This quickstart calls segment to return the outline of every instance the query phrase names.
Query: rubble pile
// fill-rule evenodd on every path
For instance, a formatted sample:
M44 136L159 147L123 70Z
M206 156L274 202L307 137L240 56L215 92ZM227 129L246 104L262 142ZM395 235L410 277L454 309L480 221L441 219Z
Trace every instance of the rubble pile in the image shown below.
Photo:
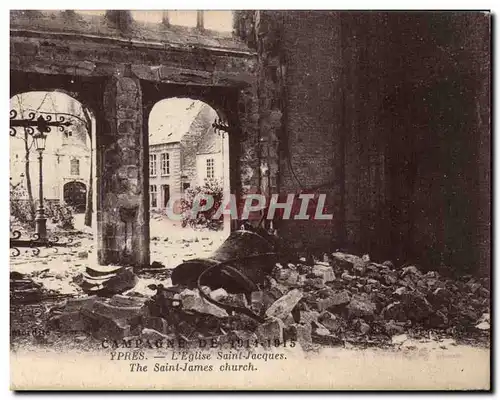
M15 271L10 271L10 300L12 305L25 304L31 304L38 303L45 300L60 299L68 296L61 294L54 290L48 289L40 283L34 281L33 278L26 274ZM37 274L31 274L35 276L45 272L45 270Z
M314 343L325 345L337 345L348 342L391 341L391 337L421 330L437 330L450 335L489 331L490 294L488 281L467 276L457 279L446 278L434 271L424 273L411 264L397 270L389 260L381 264L370 261L368 256L361 257L338 252L308 264L304 258L299 263L277 264L256 291L244 293L232 293L224 288L202 286L198 287L149 285L157 294L148 297L135 293L114 296L110 298L92 297L70 300L53 312L51 324L61 330L80 329L91 333L98 338L121 339L134 336L152 340L175 339L190 341L212 338L219 340L254 340L259 344L292 340L297 341L306 349Z

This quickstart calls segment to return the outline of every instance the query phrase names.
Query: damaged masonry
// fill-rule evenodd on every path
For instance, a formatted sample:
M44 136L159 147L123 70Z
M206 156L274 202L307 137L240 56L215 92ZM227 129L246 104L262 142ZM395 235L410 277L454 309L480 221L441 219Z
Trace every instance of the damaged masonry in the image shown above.
M209 258L190 260L173 269L171 278L149 285L156 294L149 296L132 291L138 278L132 273L119 270L101 280L107 280L107 287L90 296L69 300L49 310L48 329L64 332L82 331L101 341L104 348L144 346L181 348L240 347L275 347L298 344L305 350L312 350L318 346L375 345L400 345L411 338L426 338L431 331L438 337L480 337L489 331L489 298L488 281L467 276L457 279L448 278L447 271L420 271L416 266L408 265L396 269L391 261L380 263L371 261L368 255L361 257L339 252L323 255L322 259L294 259L278 238L251 231L236 231ZM89 292L90 275L86 274L88 278L83 280L82 285Z
M440 348L470 346L474 352L489 351L491 302L490 127L490 16L480 12L459 12L221 11L216 24L210 11L187 11L182 19L175 11L89 10L12 10L10 21L10 152L11 256L10 269L11 349L103 350L147 348L189 349L188 358L211 348L261 350L269 358L277 348L295 348L308 354L329 350L415 350L423 342Z

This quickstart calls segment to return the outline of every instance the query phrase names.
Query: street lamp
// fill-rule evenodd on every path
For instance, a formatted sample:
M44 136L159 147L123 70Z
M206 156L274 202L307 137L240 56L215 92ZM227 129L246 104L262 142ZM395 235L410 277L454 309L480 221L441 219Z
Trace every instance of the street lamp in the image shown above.
M46 223L47 219L45 213L43 201L43 167L42 169L43 161L43 151L45 150L46 142L47 135L40 131L33 136L35 147L39 154L38 156L39 166L39 207L36 211L35 220L36 232L40 240L46 240L47 236L47 232Z

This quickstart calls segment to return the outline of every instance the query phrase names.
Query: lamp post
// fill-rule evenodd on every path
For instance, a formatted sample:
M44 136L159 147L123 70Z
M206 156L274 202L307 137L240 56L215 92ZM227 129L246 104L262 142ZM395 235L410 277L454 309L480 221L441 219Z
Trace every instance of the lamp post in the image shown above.
M39 132L33 136L36 150L38 151L39 171L39 206L36 211L35 220L35 228L38 235L39 239L43 241L47 239L47 231L46 224L47 218L46 218L43 200L43 152L45 149L47 134L46 136L43 132Z
M36 112L30 112L28 118L16 119L18 114L16 110L10 110L10 136L15 137L17 133L17 128L22 128L26 133L32 137L35 147L38 152L39 170L39 205L35 215L35 221L36 237L27 240L21 238L22 235L20 231L12 230L10 240L11 256L18 256L22 253L18 248L29 248L33 251L33 255L38 255L41 250L37 247L69 246L73 240L70 237L64 244L58 240L48 240L47 235L46 218L43 198L43 153L46 145L47 133L51 132L52 127L58 128L60 132L64 132L70 126L74 123L65 120L63 116L53 119L51 115L36 117Z

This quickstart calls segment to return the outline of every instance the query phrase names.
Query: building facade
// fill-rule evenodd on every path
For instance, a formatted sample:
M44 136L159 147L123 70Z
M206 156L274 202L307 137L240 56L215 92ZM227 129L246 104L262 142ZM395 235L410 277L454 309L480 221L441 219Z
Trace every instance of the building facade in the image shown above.
M91 139L85 127L77 119L72 121L74 125L63 132L55 128L47 135L46 148L43 152L43 190L44 198L52 202L64 203L74 207L76 213L85 211L87 193L91 169ZM39 155L34 147L31 136L26 136L22 133L10 139L10 182L14 185L19 183L24 189L24 195L27 200L26 154L28 154L29 171L33 196L35 201L38 201L39 175ZM62 113L78 117L80 113L78 103L65 94L36 92L24 94L22 102L24 108L37 108L46 115L54 117ZM11 107L19 113L21 117L28 112L19 107L15 98L11 103Z
M149 178L150 182L149 199L151 209L165 209L169 204L170 198L174 201L181 198L188 188L205 185L208 181L216 181L223 185L224 181L224 172L223 153L224 143L223 136L215 130L212 125L218 114L209 106L202 102L189 99L174 99L164 106L170 109L170 113L164 113L162 118L158 117L159 129L151 134L149 149ZM174 114L171 109L177 110Z

